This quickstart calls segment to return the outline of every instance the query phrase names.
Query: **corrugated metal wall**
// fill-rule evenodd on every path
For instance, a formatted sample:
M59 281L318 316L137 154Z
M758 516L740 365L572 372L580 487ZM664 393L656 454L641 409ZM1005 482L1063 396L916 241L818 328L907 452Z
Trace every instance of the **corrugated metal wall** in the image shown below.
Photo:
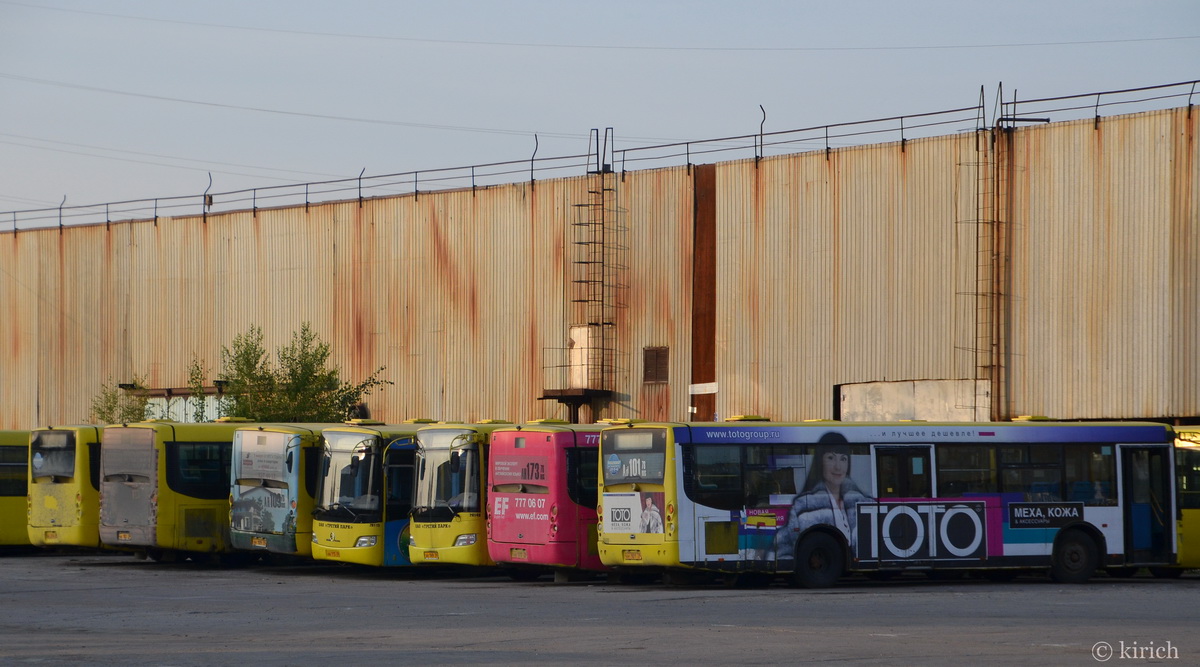
M700 169L681 167L608 175L614 194L605 232L612 247L616 367L607 380L615 395L580 416L687 419L689 402L692 370L693 286L715 286L715 330L703 347L715 351L716 414L759 413L779 420L833 416L835 384L903 380L990 380L1001 398L998 416L1032 413L1077 418L1200 416L1200 277L1196 115L1182 109L1068 124L969 134L718 164ZM377 419L567 418L567 407L538 397L562 381L545 366L561 358L574 318L572 223L603 177L589 175L469 190L243 212L19 232L0 236L0 334L3 338L0 429L83 421L102 382L146 374L154 387L184 387L193 354L206 361L214 378L222 349L252 325L262 326L268 350L285 343L305 320L330 344L346 379L359 380L381 366L394 385L368 399ZM650 346L670 350L669 383L643 383L642 350ZM697 216L716 220L701 236L716 245L693 254ZM697 173L713 178L716 186L694 189ZM964 391L964 406L978 399Z
M963 135L835 151L828 156L820 152L722 165L718 177L718 348L719 414L756 413L776 419L830 418L835 384L876 380L974 377L974 242L976 137Z
M151 387L185 387L193 355L204 361L215 379L222 348L253 326L261 326L268 351L278 348L307 320L332 349L345 378L356 381L385 366L381 377L396 383L368 399L374 417L390 420L421 417L458 420L568 418L567 407L538 397L566 378L542 367L563 359L568 337L570 228L596 177L581 177L461 191L226 214L73 228L27 231L4 237L0 295L3 299L5 352L0 423L35 424L84 421L100 384L145 375ZM688 169L684 167L616 176L618 202L610 228L618 267L617 368L609 380L617 399L582 417L630 416L665 419L686 402L689 303L685 296L690 268L691 187ZM676 354L669 385L641 385L641 346L666 345Z
M1013 233L1011 305L1010 414L1038 413L1068 418L1164 416L1196 416L1200 397L1200 274L1198 226L1197 123L1200 114L1180 109L1014 130L1008 138L1012 149L1011 219L1006 221Z

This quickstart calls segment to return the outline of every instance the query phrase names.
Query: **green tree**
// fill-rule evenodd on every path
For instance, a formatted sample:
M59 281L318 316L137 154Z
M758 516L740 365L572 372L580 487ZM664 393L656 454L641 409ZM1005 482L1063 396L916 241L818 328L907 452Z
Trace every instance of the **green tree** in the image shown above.
M149 396L137 391L146 389L146 378L134 375L131 389L122 388L111 377L102 385L101 389L92 399L89 416L93 423L106 424L121 424L141 421L148 418L149 406Z
M248 418L257 421L292 422L333 422L345 420L369 393L392 383L378 377L386 369L381 367L360 383L343 382L339 369L329 366L330 346L319 338L308 323L304 323L288 344L278 348L273 361L264 346L262 330L256 326L235 338L231 346L222 349L222 369L220 378L228 384L220 405L223 415Z
M206 397L204 381L208 374L208 369L204 361L193 355L193 359L189 368L188 384L193 421L199 423L207 421L206 408Z

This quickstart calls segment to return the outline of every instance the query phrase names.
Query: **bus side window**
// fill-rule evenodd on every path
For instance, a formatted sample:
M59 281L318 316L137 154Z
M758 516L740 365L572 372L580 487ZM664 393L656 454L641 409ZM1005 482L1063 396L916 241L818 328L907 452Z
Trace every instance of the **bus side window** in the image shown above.
M749 508L760 508L769 506L771 496L778 495L782 492L776 477L772 472L765 470L748 470L746 475L745 506Z
M1069 444L1064 447L1064 464L1065 476L1068 481L1065 500L1094 506L1117 505L1113 489L1115 488L1115 469L1113 456L1104 454L1103 448L1112 445L1090 444Z
M1178 447L1176 451L1176 457L1177 485L1180 496L1179 505L1181 509L1200 509L1200 449L1189 447Z
M711 507L730 510L742 508L744 499L741 469L742 465L740 448L736 446L700 445L692 448L691 470L685 483L685 492L697 503Z
M966 495L995 493L999 492L994 464L994 448L986 445L949 444L937 446L936 451L938 488L936 496L945 498L962 497Z

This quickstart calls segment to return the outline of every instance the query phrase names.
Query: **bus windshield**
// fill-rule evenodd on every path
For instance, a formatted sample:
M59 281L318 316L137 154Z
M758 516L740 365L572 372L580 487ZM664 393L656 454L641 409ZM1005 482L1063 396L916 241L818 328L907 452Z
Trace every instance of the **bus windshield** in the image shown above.
M102 468L105 482L146 482L156 479L155 431L151 429L115 427L106 429L102 457Z
M379 460L379 438L369 434L346 432L325 432L326 444L323 463L324 478L317 506L329 518L340 514L349 519L360 521L378 521L381 514L380 501L382 482Z
M414 514L415 519L426 521L436 521L449 520L461 512L480 512L480 467L479 454L476 444L458 446L470 440L473 432L469 430L449 429L418 433L418 483Z
M35 433L31 445L30 457L32 478L51 478L56 481L74 477L75 457L75 434L71 431L41 431Z
M628 483L643 483L660 484L664 481L666 452L665 448L666 430L658 428L627 429L609 430L602 433L601 455L605 485Z
M300 444L300 435L276 432L239 431L235 436L235 441L240 444L240 454L234 464L237 483L241 485L286 487L295 462L287 458L289 446L298 451Z

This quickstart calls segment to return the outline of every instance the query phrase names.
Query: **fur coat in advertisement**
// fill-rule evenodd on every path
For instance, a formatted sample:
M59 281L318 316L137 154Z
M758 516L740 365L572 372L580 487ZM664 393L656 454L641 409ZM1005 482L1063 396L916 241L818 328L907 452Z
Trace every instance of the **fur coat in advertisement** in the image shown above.
M794 558L794 550L799 536L812 527L823 524L837 528L832 499L826 487L822 485L815 489L797 496L793 502L785 525L779 528L775 535L775 544L776 558L780 560ZM855 541L857 518L857 503L870 500L852 482L846 481L843 496L843 505L849 530L843 533L853 550Z

